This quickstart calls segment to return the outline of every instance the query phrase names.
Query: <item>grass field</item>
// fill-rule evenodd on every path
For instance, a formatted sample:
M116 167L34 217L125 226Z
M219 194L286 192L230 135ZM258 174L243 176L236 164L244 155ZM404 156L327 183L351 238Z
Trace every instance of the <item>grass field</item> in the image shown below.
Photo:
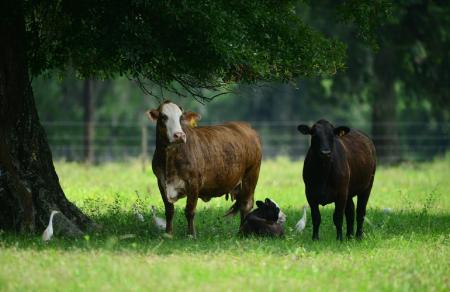
M64 291L87 290L146 290L150 291L181 290L259 290L263 291L280 290L385 290L450 291L450 156L429 163L407 164L387 168L379 167L366 214L373 225L365 225L365 240L336 242L332 216L333 206L321 207L322 219L319 242L312 242L310 214L304 233L298 234L291 230L300 216L301 208L306 202L303 183L300 178L302 162L291 162L286 159L264 161L255 199L274 198L287 215L287 235L281 239L241 238L237 236L238 218L226 218L222 216L232 203L222 197L198 205L196 219L198 240L186 238L186 224L183 212L185 199L176 203L174 239L167 239L148 221L138 222L132 212L132 204L137 203L146 217L149 218L148 204L157 205L159 214L163 217L163 206L151 168L143 172L138 162L108 164L89 168L75 163L57 163L56 167L66 195L102 226L101 231L87 235L81 239L63 239L56 237L48 245L42 243L39 236L19 236L0 232L0 290L57 290ZM124 234L134 234L133 238L121 239ZM385 212L384 208L390 208L393 212Z

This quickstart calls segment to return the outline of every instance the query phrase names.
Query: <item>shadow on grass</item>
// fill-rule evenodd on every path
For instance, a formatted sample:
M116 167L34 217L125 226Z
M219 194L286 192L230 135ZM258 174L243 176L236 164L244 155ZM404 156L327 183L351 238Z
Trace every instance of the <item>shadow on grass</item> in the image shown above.
M240 255L244 252L277 254L284 255L297 252L299 248L310 251L317 252L326 251L343 252L347 250L345 246L364 249L376 248L385 242L394 239L408 240L417 242L435 240L443 235L448 235L450 231L450 214L428 214L426 210L421 212L411 211L396 211L388 213L378 209L368 209L367 216L372 224L365 223L365 237L363 241L351 240L346 240L342 243L335 241L335 229L332 223L332 214L333 208L331 206L321 210L322 220L320 231L320 242L311 241L312 225L309 211L307 226L302 234L296 233L293 228L300 215L299 210L292 208L284 209L287 217L285 238L243 238L237 235L239 216L229 218L222 217L227 209L217 208L206 208L196 213L196 224L198 235L197 239L189 239L186 235L186 221L181 209L177 208L174 223L174 239L167 239L163 237L163 231L157 230L150 220L150 214L144 214L146 221L142 223L136 219L133 213L122 211L118 209L109 209L106 213L91 217L103 227L100 231L88 234L82 239L67 239L55 237L48 245L41 242L40 236L29 236L6 233L0 234L0 247L41 250L51 249L60 250L100 250L118 252L152 253L161 255L172 254L192 254L226 252L236 255Z

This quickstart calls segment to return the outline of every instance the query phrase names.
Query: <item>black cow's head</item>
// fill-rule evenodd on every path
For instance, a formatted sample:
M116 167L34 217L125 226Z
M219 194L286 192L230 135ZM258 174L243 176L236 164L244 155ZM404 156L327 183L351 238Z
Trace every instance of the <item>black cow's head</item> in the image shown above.
M269 221L275 222L283 224L285 222L286 218L285 214L284 214L276 203L272 200L268 198L266 198L264 202L262 201L256 201L256 204L258 208L255 212L258 217L265 219Z
M336 136L344 136L350 131L349 127L345 126L334 127L332 124L325 120L320 120L311 127L302 124L297 127L298 131L305 135L311 135L311 147L312 151L316 153L320 157L326 160L329 160L334 149L334 140Z
M162 132L163 136L166 138L169 143L178 143L182 142L186 143L187 138L182 126L193 126L200 119L200 115L194 112L184 112L182 108L176 104L170 101L166 101L157 108L147 111L148 118L152 121L157 122L157 131Z

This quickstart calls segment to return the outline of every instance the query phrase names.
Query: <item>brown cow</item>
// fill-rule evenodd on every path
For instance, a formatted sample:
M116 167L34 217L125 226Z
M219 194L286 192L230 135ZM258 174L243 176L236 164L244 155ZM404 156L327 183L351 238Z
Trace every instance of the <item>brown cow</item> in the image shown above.
M183 112L182 108L172 102L166 101L156 109L148 111L149 120L156 121L156 147L152 162L153 171L157 178L160 191L165 206L166 224L166 233L171 235L173 227L174 204L179 198L187 197L185 213L188 223L188 234L195 237L194 217L198 198L208 202L212 197L217 197L227 194L231 194L231 198L237 200L226 214L235 214L240 210L241 225L245 216L252 209L254 200L254 192L259 175L262 153L261 144L258 134L247 124L239 122L232 122L222 125L195 127L191 126L201 117L197 114L192 112Z
M363 223L367 205L374 179L376 167L376 156L374 144L368 136L359 131L345 126L335 127L326 120L320 120L311 127L299 124L298 129L303 135L311 135L311 145L306 156L303 169L303 177L307 199L310 206L313 225L313 240L319 240L319 227L321 219L318 205L324 205L334 202L336 207L332 218L336 227L338 241L342 239L343 216L345 211L347 227L347 238L353 237L353 228L355 213L355 207L353 201L354 196L358 197L356 213L357 228L356 237L361 239L363 231Z

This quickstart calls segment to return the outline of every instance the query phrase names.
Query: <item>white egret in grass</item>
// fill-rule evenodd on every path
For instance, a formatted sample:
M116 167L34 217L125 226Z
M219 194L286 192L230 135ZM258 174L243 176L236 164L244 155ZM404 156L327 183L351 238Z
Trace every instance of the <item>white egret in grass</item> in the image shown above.
M59 211L54 211L56 210L52 211L50 216L49 223L47 227L44 231L42 235L42 240L45 242L47 242L52 238L53 234L53 219L54 215L60 213Z
M368 223L371 227L374 227L374 225L370 219L366 216L364 216L364 221Z
M297 223L295 227L297 232L301 233L305 228L306 224L307 214L307 207L306 203L303 207L303 214L301 218Z
M134 214L135 216L138 221L143 222L145 221L144 217L139 211L136 205L134 204L133 203L133 208Z
M119 239L122 240L133 238L137 237L136 236L135 234L126 234L119 236Z
M151 207L152 217L153 222L156 227L161 230L165 230L166 228L166 220L157 216L156 213L156 207L152 205Z

